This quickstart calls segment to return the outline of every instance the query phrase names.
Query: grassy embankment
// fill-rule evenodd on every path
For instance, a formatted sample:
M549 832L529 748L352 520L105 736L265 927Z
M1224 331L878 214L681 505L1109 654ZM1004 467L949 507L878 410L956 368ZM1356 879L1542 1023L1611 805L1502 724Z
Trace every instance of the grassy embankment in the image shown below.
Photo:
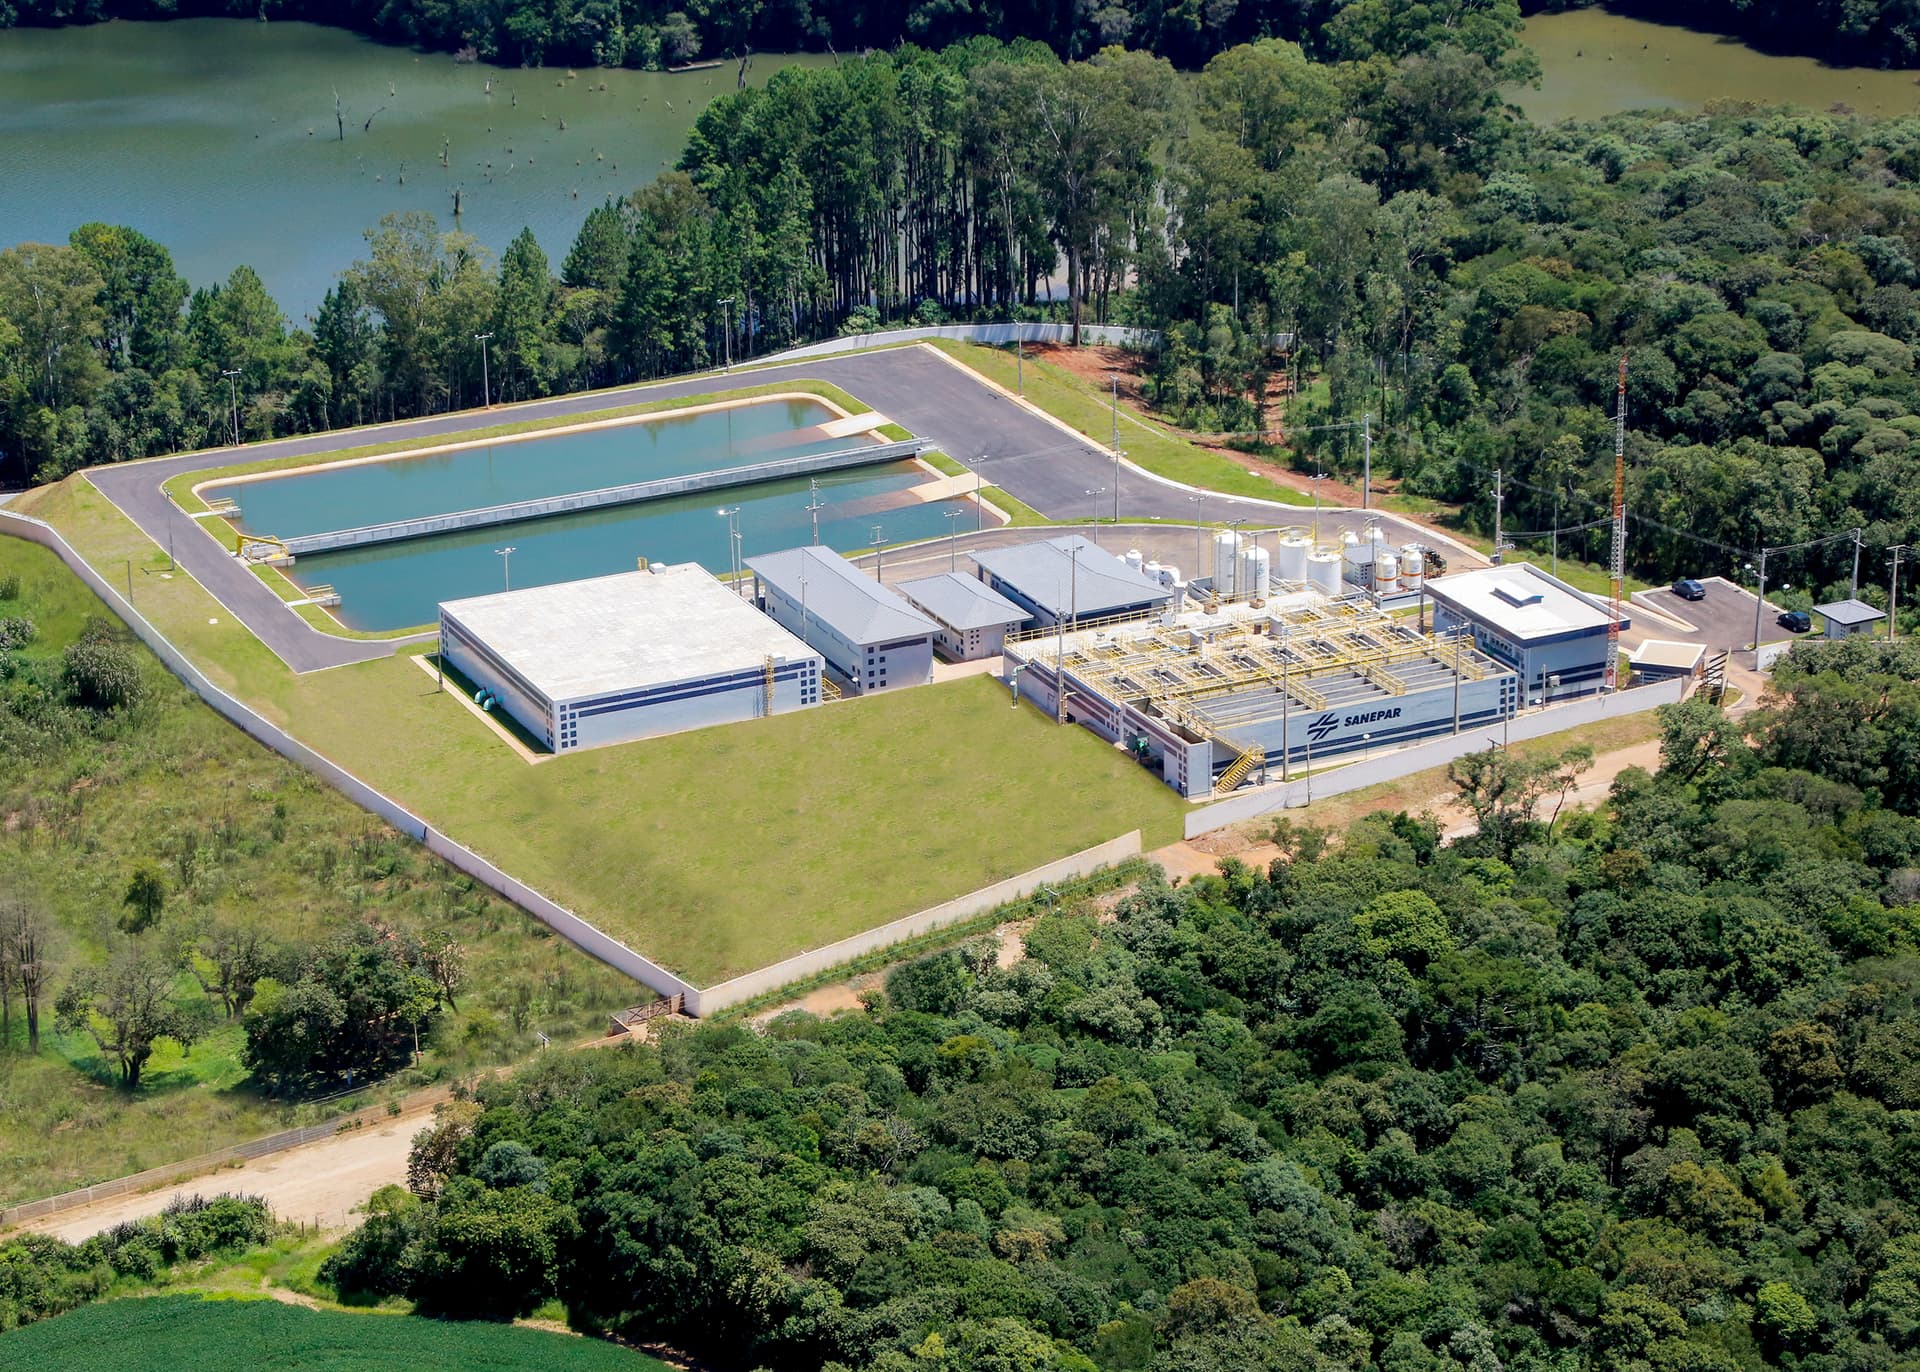
M1158 424L1141 420L1124 410L1121 444L1128 461L1157 475L1189 485L1235 495L1299 506L1312 504L1309 496L1248 470L1233 461L1199 447ZM1024 362L1024 398L1101 446L1111 442L1112 416L1108 400L1085 381L1033 357ZM1011 392L1019 385L1019 364L1011 353L983 345L936 339L933 345Z
M58 1368L87 1368L91 1372L261 1372L298 1368L310 1372L473 1372L497 1369L529 1372L665 1372L665 1363L607 1342L511 1325L453 1322L303 1308L258 1296L206 1299L192 1295L101 1301L0 1337L0 1372L44 1372Z
M197 920L214 918L261 927L285 947L319 940L369 914L408 927L446 927L468 950L471 991L431 1043L425 1067L410 1084L513 1059L531 1047L531 1030L581 1037L599 1028L603 1013L635 999L631 985L384 828L330 789L220 720L142 650L148 698L131 712L68 740L0 757L0 869L7 887L47 912L55 929L56 988L71 969L99 958L114 932L131 872L140 861L160 866L169 891L163 928L184 930ZM116 1086L113 1068L89 1036L58 1033L47 1005L39 1056L29 1056L16 1000L12 1042L0 1056L0 1155L9 1163L0 1182L0 1204L21 1201L193 1155L317 1118L317 1110L266 1101L247 1087L240 1024L226 1020L186 1051L165 1040L132 1097ZM20 598L0 603L0 615L30 614L39 636L15 659L34 671L56 662L87 618L107 611L50 553L19 540L0 537L0 578L21 577ZM136 595L167 583L135 573ZM178 986L191 999L203 993L184 972ZM334 1102L335 1112L367 1100Z
M1145 770L1079 728L1061 728L1030 708L1011 709L1004 688L982 677L847 702L818 710L571 755L531 768L403 656L294 677L190 579L141 576L166 557L81 477L34 495L29 511L58 525L93 564L114 576L133 558L136 603L216 680L309 743L541 891L699 984L708 984L883 923L1139 827L1149 847L1177 838L1184 803Z

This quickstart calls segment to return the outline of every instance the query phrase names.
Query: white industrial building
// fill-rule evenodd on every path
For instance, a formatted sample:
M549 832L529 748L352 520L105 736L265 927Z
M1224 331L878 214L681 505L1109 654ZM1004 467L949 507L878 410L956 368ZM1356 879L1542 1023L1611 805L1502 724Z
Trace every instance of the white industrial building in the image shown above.
M822 656L757 611L698 565L689 563L447 602L439 607L442 658L497 709L503 709L555 754L812 707L821 700Z
M1476 649L1519 671L1525 703L1543 703L1603 690L1610 640L1610 608L1530 563L1511 563L1429 579L1424 592L1434 603L1434 632L1470 631ZM1628 618L1622 615L1620 628L1631 627Z
M975 578L954 571L898 584L897 591L910 603L933 619L938 628L935 638L936 647L952 661L968 661L999 656L1007 631L1028 621L1028 613Z
M1153 614L1166 609L1177 594L1169 583L1147 576L1142 566L1117 558L1078 534L977 552L970 555L978 568L980 582L1027 612L1037 627L1046 628L1060 623Z
M939 626L896 594L831 550L813 546L804 546L746 559L754 575L756 600L773 620L821 653L829 667L857 694L928 683L932 680L933 640Z

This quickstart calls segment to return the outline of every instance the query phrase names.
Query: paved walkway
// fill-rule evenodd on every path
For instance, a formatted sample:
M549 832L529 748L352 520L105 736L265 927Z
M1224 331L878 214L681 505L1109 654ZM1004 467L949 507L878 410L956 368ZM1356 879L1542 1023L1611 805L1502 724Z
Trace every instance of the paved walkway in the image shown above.
M161 547L172 546L181 566L297 673L389 655L393 642L348 640L317 630L298 617L245 565L177 509L160 487L172 477L247 462L322 454L346 448L453 435L490 425L569 417L656 400L674 399L764 383L820 380L841 387L1051 519L1072 519L1090 513L1089 491L1106 486L1109 509L1117 472L1111 455L930 348L914 347L576 394L486 411L470 411L91 469L89 479ZM1168 520L1246 521L1259 527L1302 522L1299 506L1213 494L1197 505L1186 487L1130 468L1118 470L1119 508L1129 517ZM1385 515L1380 520L1394 543L1434 540L1432 532ZM1328 511L1321 518L1325 537L1363 523L1356 511Z

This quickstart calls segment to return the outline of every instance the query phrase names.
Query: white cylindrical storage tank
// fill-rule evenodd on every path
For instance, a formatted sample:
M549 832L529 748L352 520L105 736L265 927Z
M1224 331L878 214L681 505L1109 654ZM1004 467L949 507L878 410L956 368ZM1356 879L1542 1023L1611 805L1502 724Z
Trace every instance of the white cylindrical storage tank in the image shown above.
M1264 601L1270 595L1270 573L1271 559L1267 550L1251 545L1242 550L1239 561L1239 584L1242 594L1255 599Z
M1310 552L1306 560L1308 584L1314 589L1329 597L1337 597L1341 594L1342 566L1343 557L1340 549L1330 545L1323 545Z
M1129 568L1137 572L1143 569L1143 555L1139 549L1129 549L1124 556L1124 561Z
M1418 591L1424 579L1424 551L1418 544L1406 544L1401 550L1401 576L1403 588L1412 591Z
M1312 545L1310 537L1305 533L1298 530L1290 530L1279 539L1277 574L1282 581L1303 582L1307 579L1306 566L1307 557Z
M1169 588L1176 588L1184 593L1186 585L1180 574L1180 568L1175 564L1162 564L1160 569L1159 578L1162 585Z
M1157 584L1164 584L1162 575L1163 569L1162 564L1156 560L1145 561L1140 569L1147 578Z
M1374 589L1382 595L1398 593L1400 583L1400 571L1399 560L1392 551L1382 551L1374 562Z
M1368 530L1368 536L1373 545L1373 556L1375 560L1392 550L1387 534L1379 526L1375 525Z
M1227 595L1233 590L1236 580L1235 564L1239 549L1240 541L1238 534L1227 530L1216 535L1213 541L1212 562L1213 589L1216 595Z

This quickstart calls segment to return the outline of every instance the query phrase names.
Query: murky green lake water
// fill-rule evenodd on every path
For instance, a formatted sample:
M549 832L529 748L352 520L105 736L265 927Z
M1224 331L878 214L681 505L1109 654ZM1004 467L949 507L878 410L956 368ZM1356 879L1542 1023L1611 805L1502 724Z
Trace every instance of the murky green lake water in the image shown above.
M127 224L165 244L195 286L215 283L241 263L254 267L296 323L313 311L338 272L365 251L362 233L388 211L428 210L450 228L453 190L462 189L462 225L497 254L522 227L531 226L557 268L590 207L644 184L679 157L690 123L711 99L736 87L732 66L682 74L586 69L501 69L374 43L343 31L304 24L199 19L0 31L0 247L27 240L63 242L73 228L92 219ZM830 58L757 56L748 81L761 84L781 66ZM346 109L346 140L337 139L335 91Z
M1722 36L1616 16L1595 8L1533 17L1526 23L1522 38L1538 55L1544 74L1539 88L1510 90L1509 97L1535 120L1591 119L1626 110L1669 107L1695 110L1721 99L1796 104L1821 111L1839 103L1869 115L1920 113L1920 72L1828 67L1812 59L1766 55Z

